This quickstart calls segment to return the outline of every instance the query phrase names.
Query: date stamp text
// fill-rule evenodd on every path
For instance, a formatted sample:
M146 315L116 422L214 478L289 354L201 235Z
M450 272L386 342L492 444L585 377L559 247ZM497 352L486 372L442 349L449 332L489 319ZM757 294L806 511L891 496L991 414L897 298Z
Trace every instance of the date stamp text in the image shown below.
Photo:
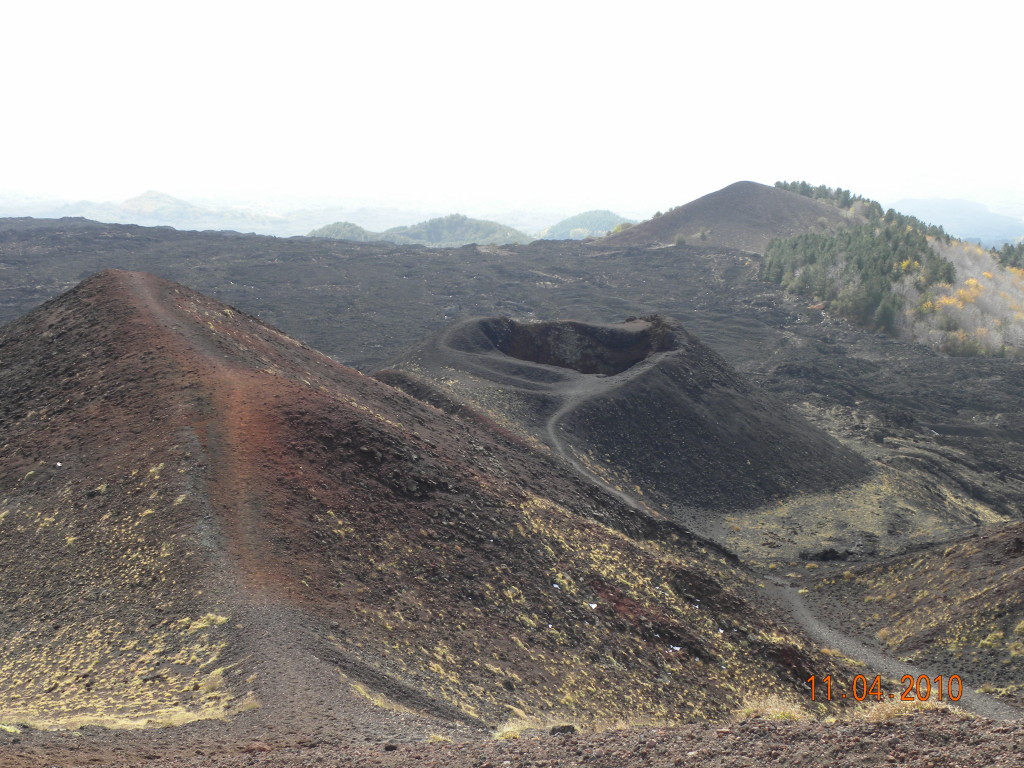
M900 681L901 691L884 691L882 678L879 674L872 678L859 674L852 678L848 685L844 681L834 680L831 675L822 677L812 676L805 681L809 684L811 701L830 701L849 698L859 702L871 699L878 701L887 700L915 701L959 701L963 694L963 682L959 675L929 677L925 675L914 676L908 674L903 676Z

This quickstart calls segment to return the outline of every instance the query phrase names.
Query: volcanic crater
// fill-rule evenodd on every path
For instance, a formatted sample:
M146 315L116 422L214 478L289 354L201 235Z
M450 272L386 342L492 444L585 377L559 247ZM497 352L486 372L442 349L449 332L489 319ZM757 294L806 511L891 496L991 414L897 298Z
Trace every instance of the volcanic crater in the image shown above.
M494 348L507 355L524 361L570 369L585 374L617 375L657 353L677 348L676 340L668 325L659 318L643 320L633 319L618 325L603 325L571 321L521 322L508 318L494 318L481 321L480 330Z
M791 494L834 489L866 477L869 464L768 394L750 385L715 353L674 322L656 315L611 325L571 321L526 322L508 318L478 318L457 322L376 376L422 397L425 387L439 387L547 446L607 487L638 487L671 510L750 508Z

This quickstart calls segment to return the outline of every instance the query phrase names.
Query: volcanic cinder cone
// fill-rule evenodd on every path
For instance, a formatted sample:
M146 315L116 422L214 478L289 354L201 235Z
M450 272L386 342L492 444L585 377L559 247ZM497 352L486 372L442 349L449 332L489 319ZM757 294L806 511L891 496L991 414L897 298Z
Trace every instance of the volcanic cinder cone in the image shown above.
M731 509L750 508L791 495L835 490L868 474L868 463L762 389L752 386L717 354L677 324L657 316L604 325L571 321L524 322L506 318L473 318L455 323L395 363L398 370L379 372L380 379L416 391L416 385L445 389L549 444L584 472L655 495L665 506L700 510L699 517L719 518Z
M840 209L836 206L783 189L748 181L740 181L615 234L597 241L602 245L654 245L675 244L681 239L690 244L732 248L761 254L773 238L793 236L807 231L830 231L847 227L865 221L860 215Z
M837 668L750 602L748 577L724 552L590 482L546 449L523 440L480 416L454 417L325 357L248 316L178 285L144 274L107 270L0 330L0 721L61 728L87 722L123 727L214 719L261 723L290 732L381 733L383 727L425 733L441 724L495 725L510 717L683 720L723 713L751 693L801 691L805 678Z

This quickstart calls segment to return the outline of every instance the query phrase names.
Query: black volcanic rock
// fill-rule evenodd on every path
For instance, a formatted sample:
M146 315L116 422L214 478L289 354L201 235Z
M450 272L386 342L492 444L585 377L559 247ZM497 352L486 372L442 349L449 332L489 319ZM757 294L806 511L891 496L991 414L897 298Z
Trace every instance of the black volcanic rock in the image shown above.
M481 321L479 328L486 340L477 346L478 350L486 352L489 347L520 360L574 370L584 374L598 373L608 375L621 373L655 353L676 348L675 338L664 323L633 321L618 325L601 325L571 321L555 321L523 323L506 318L494 318Z
M996 519L1019 517L1024 491L1022 460L1024 366L1010 358L949 358L926 348L860 330L759 280L760 261L748 252L696 245L646 248L565 241L537 241L528 246L444 249L299 238L286 239L216 232L200 233L72 220L0 219L0 322L9 322L105 266L145 271L185 284L282 328L287 334L363 371L378 370L427 336L469 316L508 316L554 320L567 317L598 324L633 315L662 314L680 322L752 382L871 460L878 471L860 493L825 496L781 514L776 505L761 523L743 526L744 543L730 537L735 520L713 534L735 551L796 558L798 553L831 547L858 552L901 550L910 541L941 538L952 530ZM519 407L522 394L510 389L490 410ZM447 383L430 396L440 402L463 396ZM524 404L510 422L528 418L536 404ZM810 203L816 202L770 187L770 192Z
M797 493L833 490L867 475L868 463L770 395L751 386L716 354L680 327L656 316L610 326L575 322L520 322L503 317L462 321L420 347L394 366L411 374L444 372L449 382L460 373L466 374L459 391L479 407L501 413L558 450L568 444L576 457L584 457L671 503L706 509L749 507ZM386 372L378 375L399 385L402 378Z

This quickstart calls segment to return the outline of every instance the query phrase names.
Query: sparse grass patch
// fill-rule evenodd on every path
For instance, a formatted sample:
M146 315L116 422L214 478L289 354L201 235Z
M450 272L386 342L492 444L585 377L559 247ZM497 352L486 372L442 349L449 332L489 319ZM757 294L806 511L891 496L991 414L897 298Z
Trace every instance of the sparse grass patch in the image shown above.
M928 711L949 711L969 718L970 714L960 708L936 701L923 701L919 700L905 701L894 699L877 702L866 702L854 708L849 717L852 720L861 720L869 722L883 722Z
M812 715L800 704L786 699L776 694L766 695L766 696L751 698L733 712L733 720L743 720L755 717L760 717L771 720L793 721L814 719Z
M577 724L577 730L588 732L600 732L640 728L662 728L677 725L679 723L666 718L648 717L622 718L611 720L596 720L581 728Z
M239 714L260 709L262 706L261 702L256 698L254 694L248 693L232 711L232 714Z
M666 727L679 724L664 718L648 717L605 719L596 719L583 722L568 718L559 718L550 716L540 717L528 715L518 708L506 705L515 713L513 717L496 727L493 734L494 739L519 739L523 733L529 731L550 731L552 727L571 725L579 732L596 733L617 730L648 727Z
M1003 640L1005 636L1002 631L994 631L990 633L983 639L979 642L979 646L982 647L995 648L1001 646Z
M35 730L63 730L72 731L88 726L96 726L111 730L136 730L185 725L196 721L225 719L225 711L221 708L214 708L191 710L178 706L174 706L137 714L77 715L54 717L34 717L27 713L18 721Z
M543 727L543 722L536 718L528 717L524 715L511 718L495 728L493 738L501 740L519 738L524 731L534 729L538 729Z
M415 711L396 702L378 692L370 690L364 685L357 682L353 682L350 687L354 692L368 701L375 706L389 711L410 714L416 714Z
M210 627L222 625L228 621L228 617L210 613L190 622L186 629L184 630L186 634L191 634Z
M223 672L224 668L218 668L205 677L201 680L199 690L204 694L219 690L224 686L225 681Z
M4 724L0 724L0 731L13 735L17 735L21 733L20 729L15 726L11 725Z

